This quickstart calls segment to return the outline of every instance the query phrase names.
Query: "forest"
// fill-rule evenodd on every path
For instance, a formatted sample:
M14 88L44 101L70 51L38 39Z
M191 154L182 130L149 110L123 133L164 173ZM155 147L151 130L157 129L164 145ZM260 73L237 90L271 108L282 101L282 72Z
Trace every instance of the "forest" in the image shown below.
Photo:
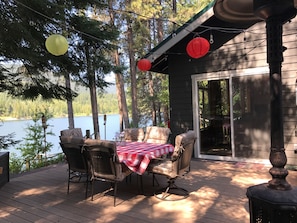
M1 12L0 21L3 28L0 37L0 47L0 78L1 116L11 116L17 118L26 118L31 116L36 104L48 107L53 109L52 113L56 116L88 113L93 116L99 113L118 113L121 118L121 126L138 126L140 121L149 117L154 125L159 125L169 120L169 105L168 76L151 72L144 72L136 68L138 61L153 48L167 37L175 33L182 24L206 6L211 1L155 0L145 1L139 0L127 1L123 0L119 1L110 0L106 1L66 1L56 0L52 1L26 0L9 0L0 3ZM115 76L116 97L118 109L110 104L114 100L109 100L109 95L102 95L97 93L108 87L104 77L113 72ZM54 35L65 41L65 52L57 54L48 49L48 42ZM84 101L82 94L76 97L77 93L71 84L73 82L88 89L90 101ZM11 98L7 94L20 99L11 103ZM99 129L94 120L94 133ZM24 109L24 104L31 105ZM9 68L6 64L14 64ZM56 81L48 76L57 78ZM51 101L50 106L46 105Z
M67 106L66 101L54 99L50 100L42 100L40 97L35 100L26 100L22 99L14 98L10 96L5 93L0 93L0 120L3 121L7 119L32 119L36 113L41 111L46 110L54 117L64 117L68 115ZM118 105L117 98L115 93L105 93L98 96L98 108L99 114L118 114ZM75 116L88 116L92 113L91 109L90 96L88 92L81 92L73 101L73 111Z
M37 156L40 151L34 151L46 136L42 133L43 127L39 123L40 115L59 117L68 116L69 128L74 128L74 115L89 115L93 117L93 131L95 135L99 133L98 114L119 114L121 130L128 127L138 127L142 120L150 120L153 125L163 125L170 119L169 90L169 79L167 75L142 70L138 69L138 62L152 49L168 37L173 36L183 24L205 7L212 0L116 0L92 0L88 1L80 0L6 0L0 2L0 21L1 25L0 42L0 118L32 119L36 122L30 129L32 134L21 148L24 152L23 157L30 151L30 159ZM64 52L57 52L61 45L50 50L47 43L54 35L64 40L63 45ZM0 149L5 149L16 144L11 135L0 136ZM109 87L105 77L113 72L115 78L115 94L103 92ZM76 85L87 90L83 93L77 91ZM17 158L12 164L19 163ZM198 34L193 33L193 38Z

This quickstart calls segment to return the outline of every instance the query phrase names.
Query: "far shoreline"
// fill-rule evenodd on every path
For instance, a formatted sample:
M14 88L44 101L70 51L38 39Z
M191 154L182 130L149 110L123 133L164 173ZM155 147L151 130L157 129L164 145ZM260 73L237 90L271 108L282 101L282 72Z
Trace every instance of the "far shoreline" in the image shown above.
M11 121L21 121L32 120L32 118L22 118L6 117L1 117L0 115L0 122ZM73 116L76 117L89 117L93 115L89 114L91 115L81 114L77 114ZM66 118L69 116L65 115L63 116L54 116L51 118ZM117 115L119 114L112 113L110 114L98 114L98 116L111 115Z

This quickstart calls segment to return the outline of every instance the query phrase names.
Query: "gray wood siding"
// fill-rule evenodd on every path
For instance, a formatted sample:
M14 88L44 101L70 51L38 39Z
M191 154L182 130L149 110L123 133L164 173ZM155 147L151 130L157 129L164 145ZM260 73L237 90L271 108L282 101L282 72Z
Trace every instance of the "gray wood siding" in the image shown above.
M296 17L291 23L286 23L283 28L283 44L287 49L283 52L284 60L282 66L282 79L283 87L282 91L283 95L283 111L284 133L284 137L286 153L288 161L287 162L288 165L297 165L297 154L294 153L294 144L297 145L296 128L297 123L296 116L296 88L297 68L296 63L297 65L297 29L296 31L297 23Z
M266 24L262 22L255 25L246 31L241 33L218 49L214 51L211 50L205 57L198 59L193 59L188 56L186 52L178 54L171 53L168 57L169 71L170 76L169 81L171 108L171 128L174 133L178 133L193 128L192 96L191 75L202 73L253 68L267 66L266 43ZM282 66L283 96L283 111L284 131L285 147L289 165L297 165L297 154L294 153L294 144L297 144L297 140L296 133L297 129L296 114L296 99L295 84L297 76L297 69L296 65L297 61L297 19L295 18L289 23L284 24L283 29L283 45L288 48L284 52L284 60ZM214 41L218 40L222 34L217 32L214 36ZM266 158L261 155L259 150L259 158ZM265 87L269 88L269 83L267 83Z

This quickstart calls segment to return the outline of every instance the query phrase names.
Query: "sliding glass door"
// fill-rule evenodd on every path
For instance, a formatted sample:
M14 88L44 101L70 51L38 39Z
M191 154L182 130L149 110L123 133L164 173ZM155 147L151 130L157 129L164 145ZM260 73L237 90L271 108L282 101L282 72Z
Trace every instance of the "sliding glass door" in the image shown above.
M269 77L268 73L261 71L255 73L253 69L253 72L245 74L239 73L222 72L202 75L197 75L193 77L194 107L195 130L199 131L198 148L197 155L201 157L208 156L215 156L226 157L222 159L244 158L267 159L270 149L270 105L269 82Z

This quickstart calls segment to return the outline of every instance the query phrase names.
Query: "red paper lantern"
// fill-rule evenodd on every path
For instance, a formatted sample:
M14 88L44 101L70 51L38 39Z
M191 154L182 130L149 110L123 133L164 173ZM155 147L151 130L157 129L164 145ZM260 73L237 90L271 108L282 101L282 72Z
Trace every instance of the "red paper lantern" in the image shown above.
M208 52L210 48L210 45L207 39L201 37L197 37L193 39L187 44L186 50L189 56L196 59L205 56Z
M146 59L142 59L138 61L137 66L139 69L139 70L143 71L147 71L151 69L151 64L150 60Z

